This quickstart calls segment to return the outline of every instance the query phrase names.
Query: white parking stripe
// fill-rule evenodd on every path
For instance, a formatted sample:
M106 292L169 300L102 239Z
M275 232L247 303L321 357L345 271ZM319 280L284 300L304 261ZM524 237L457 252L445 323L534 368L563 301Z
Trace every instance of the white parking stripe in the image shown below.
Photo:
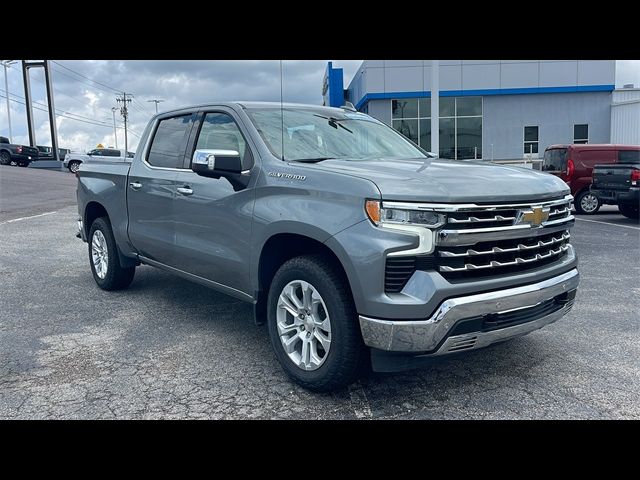
M600 221L581 218L576 218L576 220L578 220L602 224L616 226L626 228L630 228L636 230L640 230L640 227L637 227L629 225L623 225L607 222Z
M3 222L0 222L0 225L16 222L23 220L40 217L56 213L56 211L50 211L52 212L48 212L40 214L24 217L13 219Z

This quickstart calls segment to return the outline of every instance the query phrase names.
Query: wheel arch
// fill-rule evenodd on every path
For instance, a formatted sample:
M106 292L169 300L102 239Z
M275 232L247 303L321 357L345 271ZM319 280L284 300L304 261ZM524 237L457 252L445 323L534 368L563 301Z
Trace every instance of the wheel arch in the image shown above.
M257 281L255 297L256 301L254 311L256 323L261 324L266 321L266 308L269 286L278 268L288 260L303 255L323 254L344 278L349 288L349 293L353 299L350 279L338 255L325 243L316 238L300 233L285 232L272 234L263 244L258 257L256 267Z
M111 218L106 208L99 202L92 200L85 206L83 217L83 227L86 239L89 243L91 240L89 236L92 224L97 218L106 217L113 231L113 223L111 222ZM122 254L121 249L116 240L116 247L118 251L118 256L120 261L120 265L124 267L137 265L140 263L135 260Z

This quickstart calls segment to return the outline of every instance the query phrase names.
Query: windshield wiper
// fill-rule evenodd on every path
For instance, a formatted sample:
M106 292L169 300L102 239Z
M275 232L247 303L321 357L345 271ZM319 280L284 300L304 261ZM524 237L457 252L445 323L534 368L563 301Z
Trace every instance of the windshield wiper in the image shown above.
M340 123L338 123L342 120L332 117L327 117L322 115L316 114L314 114L314 116L328 120L329 125L333 127L334 128L340 127L349 132L349 133L353 133L354 132Z
M317 163L326 160L337 159L334 157L317 157L315 158L311 158L291 159L286 159L289 161L294 161L304 163Z

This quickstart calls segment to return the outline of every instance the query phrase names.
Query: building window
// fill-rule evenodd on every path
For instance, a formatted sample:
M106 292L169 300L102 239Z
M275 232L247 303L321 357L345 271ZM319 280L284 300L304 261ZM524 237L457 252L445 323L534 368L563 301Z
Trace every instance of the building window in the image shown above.
M539 126L524 126L524 143L523 152L525 155L534 154L538 154L539 148Z
M441 97L439 103L439 131L440 157L455 159L482 159L482 97ZM406 136L426 150L431 150L431 98L392 99L392 127Z
M574 124L574 137L573 144L588 144L588 124Z

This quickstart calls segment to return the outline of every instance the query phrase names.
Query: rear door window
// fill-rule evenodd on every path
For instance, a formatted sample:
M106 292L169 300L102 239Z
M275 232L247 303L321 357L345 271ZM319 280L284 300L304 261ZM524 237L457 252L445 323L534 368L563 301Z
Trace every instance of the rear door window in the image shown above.
M545 150L542 168L543 171L562 171L566 170L567 166L567 151L566 147L561 149L555 149Z
M193 115L189 114L164 119L160 121L156 130L151 146L147 155L147 163L153 166L165 168L182 168L187 141L193 124Z

